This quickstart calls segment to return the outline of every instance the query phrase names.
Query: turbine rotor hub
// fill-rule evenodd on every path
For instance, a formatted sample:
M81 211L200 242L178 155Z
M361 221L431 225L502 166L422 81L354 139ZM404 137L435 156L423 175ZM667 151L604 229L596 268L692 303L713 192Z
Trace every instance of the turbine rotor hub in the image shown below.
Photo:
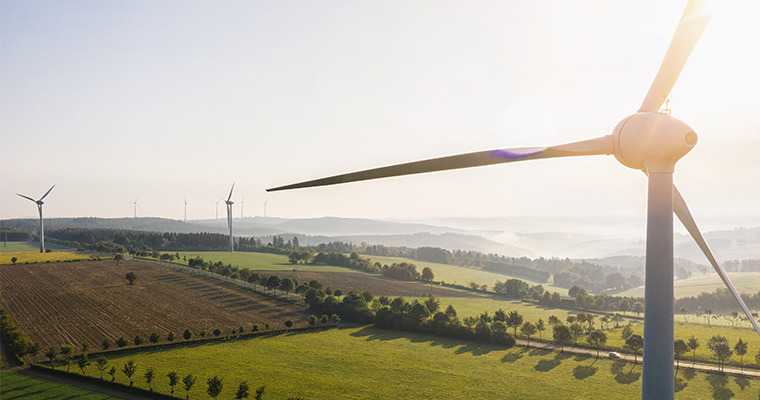
M613 152L618 161L624 165L634 169L640 169L647 173L672 173L676 162L685 155L696 145L698 138L693 129L685 123L667 114L648 112L639 112L623 119L615 128L612 135L613 141Z

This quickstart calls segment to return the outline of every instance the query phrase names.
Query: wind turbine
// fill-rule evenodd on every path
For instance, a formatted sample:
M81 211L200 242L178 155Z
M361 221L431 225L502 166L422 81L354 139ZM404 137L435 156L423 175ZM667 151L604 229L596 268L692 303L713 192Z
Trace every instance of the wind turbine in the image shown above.
M216 201L216 219L218 219L218 207L219 201L221 201L224 199L220 198Z
M267 214L267 205L268 199L266 199L264 203L264 218L266 218Z
M185 197L183 195L184 205L184 221L186 224L187 220L187 204L188 204Z
M17 193L19 196L29 200L37 204L38 209L40 218L40 252L43 253L45 252L44 241L44 225L43 220L42 205L44 204L43 199L51 192L55 185L53 185L40 199L36 200L30 197Z
M244 202L244 196L241 200L240 204L241 212L241 219L244 218L243 208Z
M134 212L134 218L138 218L137 217L136 211L139 206L137 201L139 196L137 196L134 202L128 203L129 204L133 204Z
M678 217L719 275L756 330L760 335L760 328L703 238L683 198L673 184L673 175L676 162L690 151L697 142L697 135L691 127L667 113L660 113L660 109L676 82L689 56L702 34L710 18L710 14L703 11L702 0L689 0L658 72L638 111L622 120L609 135L578 142L539 148L517 148L483 151L406 163L323 178L272 188L266 191L275 191L338 184L373 179L548 158L600 155L612 155L625 166L643 171L648 178L644 343L642 382L642 399L674 399L674 377L673 212Z
M227 216L229 229L230 243L230 252L234 252L234 242L232 230L232 205L235 203L231 199L234 188L234 182L227 200L225 202L227 206Z

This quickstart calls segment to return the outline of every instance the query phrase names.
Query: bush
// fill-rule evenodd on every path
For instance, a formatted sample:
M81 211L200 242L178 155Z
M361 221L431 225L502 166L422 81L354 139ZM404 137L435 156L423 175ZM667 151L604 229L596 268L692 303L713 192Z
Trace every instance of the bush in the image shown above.
M220 336L222 332L221 331L219 328L215 328L217 329L214 329L212 333L216 336Z
M318 322L318 318L314 315L311 315L309 318L308 323L313 326L314 325Z
M116 343L117 347L123 347L127 346L129 342L122 336L116 340Z
M175 338L175 334L173 332L169 332L167 335L167 339L169 342L173 342Z
M133 342L136 346L140 346L138 345L142 344L143 340L139 334L134 337Z
M192 336L191 330L187 329L183 332L183 337L185 340L189 340Z

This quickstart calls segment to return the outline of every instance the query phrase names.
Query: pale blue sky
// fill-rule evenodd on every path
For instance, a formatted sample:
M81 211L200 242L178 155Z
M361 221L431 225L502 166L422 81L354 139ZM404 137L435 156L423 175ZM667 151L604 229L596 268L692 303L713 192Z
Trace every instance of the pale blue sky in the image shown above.
M647 183L642 173L622 167L612 156L538 161L270 194L264 188L330 175L407 161L487 149L556 144L609 134L620 119L636 111L658 68L686 1L538 1L233 1L211 2L161 1L3 1L0 5L0 218L32 217L37 208L14 193L37 197L56 184L45 205L46 217L132 216L132 202L139 196L139 215L182 219L184 195L188 199L188 219L214 218L216 201L236 182L234 216L244 195L246 216L261 215L267 199L269 216L296 217L342 216L403 219L427 217L609 215L640 216L643 227ZM760 145L760 33L758 1L714 1L712 20L675 87L671 104L673 115L690 124L700 136L700 144L677 165L676 180L696 218L706 229L760 225L760 160L755 153Z

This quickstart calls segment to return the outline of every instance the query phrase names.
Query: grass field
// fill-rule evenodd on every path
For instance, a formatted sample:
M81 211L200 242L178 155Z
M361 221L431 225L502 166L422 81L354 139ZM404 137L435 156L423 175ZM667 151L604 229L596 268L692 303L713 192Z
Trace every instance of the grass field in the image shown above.
M520 279L525 281L532 285L542 284L545 289L563 294L567 294L567 289L556 287L545 283L533 281L520 277L516 277L470 268L461 267L452 265L442 264L419 261L398 257L362 256L370 259L374 262L391 265L393 263L408 262L417 266L420 273L423 267L429 267L433 272L435 277L435 281L442 281L448 283L454 283L466 286L469 286L470 282L474 282L480 285L487 285L490 291L493 287L493 285L497 280L502 282L513 278Z
M4 252L0 253L0 264L12 264L12 258L15 257L17 258L16 264L32 263L51 262L74 260L88 260L96 256L96 255L77 252L65 251L57 252L41 253L38 251L20 251L16 252Z
M674 293L676 298L680 298L696 296L703 292L711 293L718 289L725 289L725 285L716 273L710 273L707 275L700 275L684 280L676 280L674 286ZM728 275L731 281L740 293L754 294L760 291L760 273L754 272L730 272ZM615 294L619 296L644 297L644 287L643 286Z
M279 399L295 396L311 399L552 399L631 399L640 397L641 366L621 362L520 347L505 349L501 347L367 327L349 326L320 332L286 334L213 344L196 345L181 349L144 352L112 358L110 363L119 369L131 358L139 365L134 380L137 387L148 388L142 375L150 367L154 368L157 378L153 384L153 390L169 393L167 373L174 370L182 377L191 373L199 379L190 392L190 398L205 397L206 380L215 375L223 377L224 386L220 399L232 399L239 383L245 379L253 389L266 384L266 398ZM721 375L688 372L681 370L678 377L676 399L756 399L760 381ZM128 384L127 378L120 372L116 374L117 382ZM87 371L88 375L98 377L99 373L92 365ZM175 394L185 396L185 391L178 386Z
M39 242L3 242L0 246L0 253L9 252L15 252L34 251L39 252L40 246ZM46 243L46 249L50 249L54 251L65 250L73 250L69 247L65 247L51 243Z
M16 372L3 370L5 371L0 371L0 396L3 400L22 399L42 400L51 399L73 399L94 400L117 399L117 398L103 394L72 386L20 374Z

